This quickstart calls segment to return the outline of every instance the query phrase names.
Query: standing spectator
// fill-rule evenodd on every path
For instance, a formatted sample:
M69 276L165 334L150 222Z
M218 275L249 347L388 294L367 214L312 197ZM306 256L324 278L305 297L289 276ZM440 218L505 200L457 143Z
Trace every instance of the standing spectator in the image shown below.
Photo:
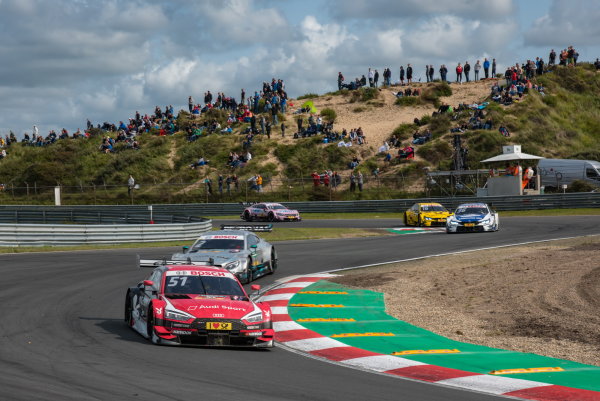
M374 73L370 67L368 70L368 76L369 86L372 87L374 86Z
M128 185L127 183L128 189L128 195L131 197L133 191L135 187L135 181L134 177L130 174L128 180Z
M241 99L240 104L244 105L245 99L246 94L244 89L242 87L241 92Z
M227 193L229 195L231 195L231 189L232 177L229 175L228 175L225 181Z
M266 130L265 131L266 121L264 116L261 116L260 123L261 130L261 134L264 135Z
M303 119L300 115L297 120L297 126L298 134L300 135L302 133Z
M456 77L457 75L456 82L458 83L462 83L462 78L463 68L459 62L456 68Z
M232 182L234 185L236 191L239 191L239 182L238 178L236 174L233 174L231 178Z
M512 72L513 71L509 68L507 68L504 75L506 80L506 86L507 88L510 87Z
M492 70L491 75L494 79L496 76L496 59L494 58L492 62Z
M340 71L338 74L337 82L338 84L338 90L340 90L342 89L342 85L344 80L344 77Z
M280 128L281 128L281 132L282 138L285 137L285 128L286 130L285 124L286 123L282 122Z
M467 60L466 61L463 68L464 73L466 81L467 82L469 82L469 75L471 67Z
M220 174L219 173L218 180L218 190L220 195L224 194L223 193L223 186L224 180L222 175Z
M429 69L429 65L427 65L425 66L426 82L430 82Z
M188 101L188 105L189 113L192 113L194 105L194 102L192 96L189 96ZM88 128L89 130L89 127Z
M313 174L312 172L311 177L313 181L313 186L315 187L319 187L320 183L320 175L316 172L318 171L313 171Z
M433 82L434 78L434 69L433 65L430 65L429 70L429 77L432 82Z
M362 172L359 171L357 177L358 188L361 193L363 189L363 176Z
M379 73L377 69L375 69L374 76L374 86L377 87L378 87L378 85Z
M257 192L262 192L263 178L260 174L257 174L256 179L257 188Z
M270 139L271 133L272 125L270 121L269 120L266 124L266 134L268 139ZM274 118L276 118L276 115L274 115Z
M401 85L403 86L404 84L405 75L405 71L403 66L400 66L400 77L399 75Z
M448 71L447 67L443 64L442 64L439 71L441 76L441 79L443 82L447 82L447 75Z
M355 192L356 186L356 178L357 178L353 170L350 175L350 192Z
M549 60L548 64L549 66L553 66L555 65L556 57L556 52L552 48L551 51L549 55Z
M206 177L204 181L207 194L210 195L212 195L212 182L209 177Z
M479 80L479 73L481 69L481 65L479 60L478 59L474 67L474 80L477 81Z
M406 71L407 83L410 84L412 83L413 71L413 69L410 63L409 65L408 63Z
M34 138L37 138L35 137L39 136L39 131L37 126L35 124L33 127L33 133L32 133Z
M490 63L488 59L486 58L485 57L483 65L484 71L485 79L488 79L489 77L489 71Z

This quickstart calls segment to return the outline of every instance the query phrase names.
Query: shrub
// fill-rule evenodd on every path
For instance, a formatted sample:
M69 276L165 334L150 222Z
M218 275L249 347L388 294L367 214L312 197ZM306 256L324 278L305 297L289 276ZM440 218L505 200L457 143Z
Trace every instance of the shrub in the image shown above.
M420 98L421 97L414 96L404 96L396 99L395 104L401 106L415 106L423 104Z
M359 107L355 107L352 111L355 113L360 113L366 111L366 108L361 106L357 106Z
M330 122L335 122L336 118L337 118L337 114L334 109L326 108L321 110L321 114L325 120L325 121Z
M399 140L404 140L409 138L417 127L416 125L412 124L402 123L404 124L401 124L393 130L391 136L397 136Z
M590 192L598 189L598 187L591 184L585 181L581 180L576 180L571 183L571 185L567 187L566 192Z
M309 93L302 95L298 97L297 96L297 100L307 99L311 99L319 97L319 95L314 93Z

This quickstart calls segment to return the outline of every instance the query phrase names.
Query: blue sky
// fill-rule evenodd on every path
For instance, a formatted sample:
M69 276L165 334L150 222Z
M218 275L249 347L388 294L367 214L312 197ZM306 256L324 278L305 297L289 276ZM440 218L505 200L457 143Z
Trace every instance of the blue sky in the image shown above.
M352 0L198 0L0 0L0 134L31 132L35 123L44 135L51 129L67 128L71 132L84 127L87 117L94 123L115 122L131 117L137 111L150 114L156 105L185 108L189 94L200 102L206 89L239 97L240 87L249 92L260 88L262 82L274 77L285 79L287 92L293 97L308 92L322 93L335 88L337 72L342 70L347 80L365 74L368 68L391 68L395 80L400 65L413 64L418 79L426 64L454 66L459 62L496 57L500 68L538 56L547 59L550 48L560 49L573 44L579 51L581 60L594 60L600 56L600 8L595 0Z

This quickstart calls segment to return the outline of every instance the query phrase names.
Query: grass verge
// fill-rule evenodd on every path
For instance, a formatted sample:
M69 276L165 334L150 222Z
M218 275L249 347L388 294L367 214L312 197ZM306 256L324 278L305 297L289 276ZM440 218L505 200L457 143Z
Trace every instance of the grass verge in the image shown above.
M261 233L260 236L268 241L279 241L294 240L317 239L348 238L389 235L385 230L375 229L340 228L301 228L278 228L274 231L269 233ZM180 247L185 245L189 245L194 241L170 241L168 242L134 243L120 244L99 244L93 245L59 246L21 247L0 247L0 254L13 253L46 252L71 251L116 249L137 248L170 247Z

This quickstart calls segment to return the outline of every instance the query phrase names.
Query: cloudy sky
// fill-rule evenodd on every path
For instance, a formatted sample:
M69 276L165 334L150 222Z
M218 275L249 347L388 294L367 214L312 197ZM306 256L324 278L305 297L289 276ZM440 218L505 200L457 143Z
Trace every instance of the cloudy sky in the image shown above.
M189 94L200 102L206 90L238 96L242 87L250 92L260 88L262 82L275 77L284 79L290 97L310 92L322 93L334 89L338 70L348 79L365 74L368 68L392 68L393 78L398 80L398 67L411 62L419 78L426 64L455 66L457 62L495 57L500 67L537 56L547 58L550 48L560 49L572 44L579 50L581 60L595 60L600 54L600 8L595 0L300 0L0 0L0 135L12 130L20 136L37 124L41 133L64 127L71 132L84 125L87 117L95 123L124 121L137 111L151 113L156 105L174 105L176 109L186 108Z

